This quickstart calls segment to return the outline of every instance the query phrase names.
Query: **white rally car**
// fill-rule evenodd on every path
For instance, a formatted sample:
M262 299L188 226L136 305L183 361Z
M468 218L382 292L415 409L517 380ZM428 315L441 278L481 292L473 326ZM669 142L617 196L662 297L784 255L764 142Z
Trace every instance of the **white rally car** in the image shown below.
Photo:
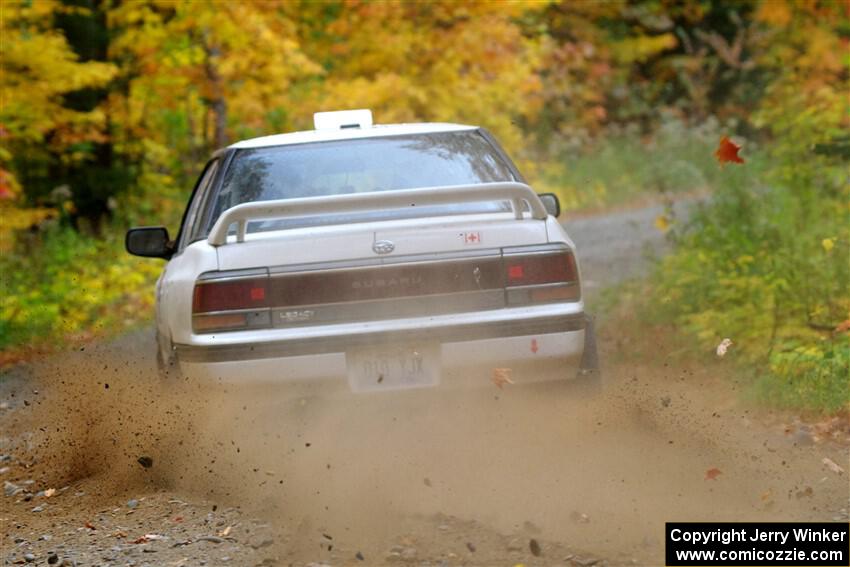
M132 254L169 260L156 286L158 355L162 368L226 381L345 379L353 391L425 387L488 377L494 368L510 368L513 382L579 377L592 382L598 372L593 327L585 314L574 244L556 219L560 207L554 195L536 195L492 136L479 127L451 124L372 125L371 111L317 112L314 130L245 140L215 153L198 180L175 241L163 227L134 228L127 232L126 248Z

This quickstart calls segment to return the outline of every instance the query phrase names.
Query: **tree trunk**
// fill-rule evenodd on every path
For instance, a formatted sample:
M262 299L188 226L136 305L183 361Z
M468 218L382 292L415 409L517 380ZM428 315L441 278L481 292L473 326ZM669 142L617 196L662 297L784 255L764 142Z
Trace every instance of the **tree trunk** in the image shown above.
M213 149L221 148L227 145L227 134L226 130L227 120L227 106L224 94L224 87L223 80L218 70L216 60L221 54L220 49L216 46L211 46L204 42L204 50L206 55L205 64L205 73L210 85L210 89L209 106L213 113L214 122Z

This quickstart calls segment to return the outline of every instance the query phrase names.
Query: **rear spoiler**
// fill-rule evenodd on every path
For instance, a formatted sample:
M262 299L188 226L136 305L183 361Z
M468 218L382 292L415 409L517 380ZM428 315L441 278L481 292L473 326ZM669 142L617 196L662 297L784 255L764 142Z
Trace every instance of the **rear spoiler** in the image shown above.
M523 219L523 202L527 202L531 213L531 218L543 220L547 217L547 211L538 196L528 185L514 182L491 183L350 194L246 203L235 206L223 212L209 232L208 243L214 247L226 244L228 230L232 224L237 223L237 242L244 242L247 226L250 221L268 220L310 215L363 211L427 205L510 200L516 220Z

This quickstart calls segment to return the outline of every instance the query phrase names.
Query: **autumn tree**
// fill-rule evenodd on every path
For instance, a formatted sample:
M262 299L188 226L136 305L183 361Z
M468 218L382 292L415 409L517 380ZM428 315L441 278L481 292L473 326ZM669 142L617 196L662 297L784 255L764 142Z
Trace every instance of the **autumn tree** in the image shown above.
M110 22L122 31L113 44L114 53L139 72L130 83L124 118L126 126L158 145L182 151L195 158L193 166L206 154L236 138L264 134L290 127L291 90L295 81L320 73L320 68L303 55L297 40L294 23L289 19L284 1L251 1L227 3L204 3L149 1L123 3L110 12Z
M93 148L108 140L107 118L100 106L84 101L85 93L104 88L117 73L115 66L105 61L82 57L74 49L63 32L55 25L57 18L72 18L87 11L48 0L37 2L3 2L0 14L0 59L3 71L0 78L0 122L3 132L3 152L0 156L5 182L2 191L7 197L20 186L25 203L32 205L45 201L56 187L77 180L68 172L85 167L96 169L102 164ZM69 188L77 203L85 208L90 202L87 184L74 182Z
M484 2L462 3L445 0L430 2L370 2L353 0L314 4L302 1L300 8L311 15L300 29L303 45L312 60L322 62L325 78L320 87L321 96L304 101L302 126L312 111L342 108L372 108L381 122L428 121L455 121L481 124L493 130L505 145L516 151L522 150L524 135L517 121L536 112L540 82L535 70L536 40L523 34L517 20L529 11L538 10L543 4L532 2Z

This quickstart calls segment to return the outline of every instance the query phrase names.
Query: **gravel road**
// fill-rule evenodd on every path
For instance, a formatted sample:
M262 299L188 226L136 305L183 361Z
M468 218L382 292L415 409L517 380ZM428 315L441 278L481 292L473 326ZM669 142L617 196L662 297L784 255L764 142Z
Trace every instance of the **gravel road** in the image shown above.
M246 565L662 565L665 520L847 520L847 473L835 473L822 463L825 457L847 469L850 432L845 419L811 424L789 415L768 413L742 404L731 366L710 356L692 363L673 363L664 329L622 330L635 323L626 312L603 316L599 338L610 384L603 394L591 398L560 382L496 388L484 373L478 386L356 396L342 388L242 387L160 381L155 377L150 330L18 368L0 376L0 558L4 564L133 566ZM565 223L580 249L583 271L591 291L641 273L646 267L645 252L664 253L665 241L653 225L660 206L593 217L569 219Z
M578 248L585 288L593 292L630 278L639 277L646 274L650 265L650 259L660 257L670 248L664 233L654 227L655 219L666 213L681 221L687 218L688 212L698 200L690 199L673 203L669 212L665 205L659 204L633 209L610 212L603 215L568 217L563 223Z

